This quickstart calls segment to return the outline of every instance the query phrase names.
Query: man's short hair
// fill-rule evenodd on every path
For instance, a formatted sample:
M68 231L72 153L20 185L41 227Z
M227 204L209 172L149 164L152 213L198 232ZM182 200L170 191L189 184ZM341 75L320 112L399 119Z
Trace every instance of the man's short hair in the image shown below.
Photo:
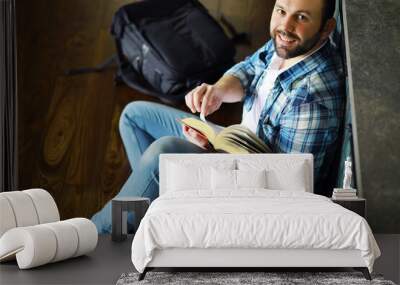
M325 26L326 22L331 18L335 16L334 15L336 7L336 0L324 0L323 16L322 21L323 26ZM339 1L341 0L337 0Z

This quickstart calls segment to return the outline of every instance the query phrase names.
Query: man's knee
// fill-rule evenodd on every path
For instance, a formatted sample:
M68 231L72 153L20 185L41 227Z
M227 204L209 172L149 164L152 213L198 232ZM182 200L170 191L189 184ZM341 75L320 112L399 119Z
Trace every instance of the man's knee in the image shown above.
M147 166L148 168L151 164L153 169L158 167L159 158L160 154L167 153L179 153L179 146L182 141L180 138L171 136L166 136L159 139L152 143L144 153L142 157L142 164Z
M207 151L200 148L184 139L178 137L172 136L166 136L157 140L151 144L144 154L142 158L142 162L148 165L153 163L157 168L160 154L169 153L203 153Z
M166 136L157 140L150 145L148 149L145 153L144 155L149 157L149 159L154 160L158 160L159 155L165 153L172 153L179 152L178 148L179 148L180 143L182 143L182 139L172 136Z
M151 175L153 179L149 183L153 183L153 180L158 180L159 166L159 158L160 154L165 153L170 153L176 151L176 144L180 139L176 137L171 137L167 136L159 139L152 143L144 153L141 159L140 166L143 172L147 175ZM149 190L150 194L143 193L146 197L152 193L156 196L157 198L158 193L154 194L154 186L150 188L151 184L146 187L153 190Z
M135 119L141 116L146 104L150 103L149 102L141 101L134 101L125 106L125 107L121 114L119 122L119 128L121 132L125 127L129 126L130 127L135 124Z

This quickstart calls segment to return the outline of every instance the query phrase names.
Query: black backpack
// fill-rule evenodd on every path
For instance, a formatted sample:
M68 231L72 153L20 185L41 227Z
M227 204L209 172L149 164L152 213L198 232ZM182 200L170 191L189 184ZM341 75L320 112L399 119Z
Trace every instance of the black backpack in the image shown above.
M114 16L111 31L116 42L119 71L117 77L129 86L146 94L155 96L174 101L182 99L188 91L203 82L213 84L230 67L234 64L235 47L232 40L227 37L217 21L212 18L204 7L196 0L143 0L121 7Z

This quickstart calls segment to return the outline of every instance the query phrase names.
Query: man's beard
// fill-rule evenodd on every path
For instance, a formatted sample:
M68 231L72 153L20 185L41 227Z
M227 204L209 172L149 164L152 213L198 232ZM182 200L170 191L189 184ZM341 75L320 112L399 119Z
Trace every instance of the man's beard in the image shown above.
M320 41L321 33L320 31L318 32L312 37L306 40L302 43L298 45L291 49L286 48L288 47L281 46L277 46L276 39L279 33L280 33L292 39L299 41L300 39L295 35L289 32L287 32L275 29L272 36L275 49L276 52L278 56L284 59L287 59L296 57L307 53L316 46L316 44Z

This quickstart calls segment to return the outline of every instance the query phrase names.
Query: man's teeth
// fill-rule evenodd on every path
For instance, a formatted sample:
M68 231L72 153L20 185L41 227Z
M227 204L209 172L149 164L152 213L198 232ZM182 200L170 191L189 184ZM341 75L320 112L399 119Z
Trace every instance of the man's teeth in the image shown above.
M280 37L283 41L288 42L294 42L294 39L292 39L282 35L280 35Z

